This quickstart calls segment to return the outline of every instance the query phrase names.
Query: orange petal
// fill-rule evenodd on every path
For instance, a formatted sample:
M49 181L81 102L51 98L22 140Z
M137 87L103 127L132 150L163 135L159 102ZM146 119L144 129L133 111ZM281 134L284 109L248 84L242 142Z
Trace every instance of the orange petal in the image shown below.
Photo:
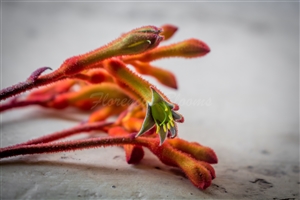
M166 24L162 26L161 25L162 30L163 30L161 34L160 35L164 36L164 41L165 41L171 38L178 29L179 28L173 25L167 24Z
M143 122L143 119L139 118L130 117L123 121L122 122L123 127L130 132L136 132L140 130Z
M124 151L125 149L126 160L128 164L136 164L138 163L143 159L144 155L144 151L142 147L141 146L133 145L123 145Z
M167 143L172 140L168 140L168 142L167 142L162 145L161 153L157 152L155 154L159 157L161 161L169 165L174 166L180 167L190 180L197 188L204 189L211 185L212 180L215 176L214 171L212 167L209 167L209 164L203 164L202 162L198 161L191 157L187 154L170 146L170 145ZM212 172L209 170L213 170Z
M112 106L106 106L99 109L91 114L88 121L91 122L102 121L106 119L111 116L119 114L127 108L129 106L118 106L114 105Z
M139 163L142 159L144 155L144 151L142 147L137 145L123 145L124 151L125 149L126 160L128 164L134 164ZM122 136L130 134L121 127L114 127L109 129L108 134L111 136Z
M166 46L162 46L146 52L138 55L128 56L124 57L123 60L125 63L129 63L133 61L138 60L144 62L149 62L160 59L164 58L173 57L178 57L189 58L200 57L205 55L210 52L210 49L206 43L197 39L189 39L184 41L173 44Z
M181 151L189 154L196 159L200 161L204 161L213 164L217 163L218 161L217 157L215 153L211 148L203 146L199 144L194 142L192 143L189 142L179 138L175 138L171 140L168 140L169 144L170 144L175 148Z
M157 79L160 83L164 85L172 88L177 89L177 83L175 75L171 72L167 70L153 66L148 63L139 62L137 61L138 62L133 62L131 63L139 73L145 75L149 75Z
M51 102L49 103L49 107L58 108L65 108L62 106L72 106L77 107L81 109L88 110L92 109L98 106L106 106L118 104L129 104L132 102L130 98L115 84L111 83L106 83L94 85L88 85L83 87L78 91L66 93L58 96Z
M66 79L44 87L31 91L27 97L27 100L36 100L49 99L59 94L64 93L69 91L74 84L76 84L76 81L74 80Z

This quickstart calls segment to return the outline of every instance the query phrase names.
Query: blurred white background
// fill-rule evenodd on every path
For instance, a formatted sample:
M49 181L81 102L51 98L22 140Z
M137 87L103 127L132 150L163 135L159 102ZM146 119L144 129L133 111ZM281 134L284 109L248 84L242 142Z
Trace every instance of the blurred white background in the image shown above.
M215 167L217 176L211 187L204 191L198 190L187 180L159 162L155 157L148 153L140 165L134 166L127 165L122 150L117 148L96 149L57 154L29 156L6 159L0 162L1 172L1 198L113 198L143 198L147 199L160 198L191 198L237 198L266 199L279 198L299 198L299 2L133 2L2 2L1 3L1 87L3 88L26 79L32 71L42 66L49 66L56 70L66 58L95 49L118 37L121 33L129 31L134 28L146 25L160 26L167 23L177 25L180 29L168 43L176 42L193 37L205 41L212 51L203 58L186 60L182 59L169 59L157 61L155 65L171 70L176 74L179 87L178 92L159 85L154 79L148 79L157 85L174 101L180 104L180 111L185 117L185 123L179 125L179 137L211 147L216 151L220 162ZM36 107L4 112L1 121L1 146L3 147L77 125L76 115L46 111ZM157 165L162 170L156 170Z

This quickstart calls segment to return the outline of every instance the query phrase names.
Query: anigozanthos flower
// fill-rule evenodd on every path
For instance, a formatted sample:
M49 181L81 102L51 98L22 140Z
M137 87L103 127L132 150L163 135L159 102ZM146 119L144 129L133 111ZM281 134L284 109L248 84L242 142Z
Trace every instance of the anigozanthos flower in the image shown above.
M160 35L168 34L172 35L174 33L166 28L164 33L160 29L152 27L146 27L133 32L138 35L142 33L152 36L155 42L150 41L150 43L148 44L149 39L140 40L137 42L130 41L129 49L136 49L136 45L140 47L146 46L154 43L157 48L147 47L147 51L143 51L143 53L125 53L128 55L120 58L113 58L103 61L103 66L114 79L115 81L126 93L130 97L143 105L146 110L146 115L141 128L136 137L142 135L146 132L155 127L156 131L159 135L161 144L165 141L167 137L172 138L176 137L177 133L177 129L176 122L183 122L183 117L175 111L179 107L170 102L160 91L156 90L154 86L129 69L125 64L131 64L136 68L138 72L156 77L159 77L160 82L166 81L161 77L168 77L167 83L163 83L176 89L176 80L172 75L172 74L152 66L149 63L155 60L170 57L175 57L192 58L206 55L211 49L202 41L195 39L186 40L172 45L157 47L158 43L162 40Z
M135 164L141 161L144 155L143 147L147 148L157 156L161 162L167 165L180 168L197 188L204 189L211 185L212 180L216 177L215 171L211 165L218 162L217 156L213 150L196 142L190 142L177 138L177 127L176 122L183 122L183 117L177 113L178 106L170 101L161 91L125 66L130 63L141 75L149 75L157 79L161 84L177 89L176 79L173 73L149 64L154 60L171 57L193 58L203 56L211 50L204 42L196 39L191 39L166 46L157 47L161 41L169 39L176 31L177 27L170 25L165 25L160 28L152 26L145 26L124 34L109 44L87 53L67 59L57 71L44 75L40 75L50 67L43 67L35 70L27 80L0 91L0 101L27 90L52 83L49 87L34 91L25 98L16 97L10 101L0 105L0 112L10 109L32 105L38 105L50 108L63 109L70 106L92 111L89 120L74 127L8 147L0 148L0 159L13 156L31 154L53 153L88 148L112 146L123 146L128 164ZM91 132L92 131L99 131L108 133L109 137L105 138L100 137L58 142L54 141L81 133ZM109 117L119 115L114 122L106 121ZM159 137L153 137L155 130ZM166 137L175 138L167 141ZM137 137L144 134L148 136L142 137Z
M156 133L159 134L160 138L160 144L161 144L165 141L167 137L173 138L177 136L177 127L176 122L183 122L184 120L183 116L173 110L177 110L177 105L172 104L167 101L152 87L151 86L152 94L152 101L149 103L147 103L147 110L145 118L142 127L136 137L140 136L151 129L155 126L156 128Z
M178 113L174 111L178 109L178 105L169 102L155 87L127 68L125 64L119 60L115 59L108 59L104 65L108 71L114 78L118 80L119 86L130 96L144 105L146 109L146 115L142 125L142 127L136 136L137 137L143 134L155 126L156 130L160 137L160 145L165 141L167 137L174 138L177 134L177 127L175 122L183 122L183 117Z

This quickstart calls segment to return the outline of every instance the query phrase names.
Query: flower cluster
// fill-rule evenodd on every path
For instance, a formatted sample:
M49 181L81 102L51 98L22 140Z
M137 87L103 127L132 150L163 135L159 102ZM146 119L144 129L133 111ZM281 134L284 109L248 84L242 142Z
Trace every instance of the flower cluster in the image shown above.
M0 112L15 108L33 105L38 105L45 108L61 110L71 106L83 110L89 111L89 116L87 120L75 127L59 132L54 133L19 144L0 149L0 158L29 154L46 153L104 146L121 145L125 151L127 162L131 164L136 164L144 157L143 147L149 148L162 162L168 165L181 168L196 187L203 189L209 186L216 173L210 164L217 163L217 158L213 150L194 142L190 143L177 137L177 122L184 122L183 116L177 112L179 106L171 101L155 86L143 79L140 75L146 75L154 77L163 85L176 89L177 85L176 78L172 72L152 65L151 62L155 60L170 57L194 58L203 56L210 51L209 47L202 41L195 39L190 39L169 45L159 47L160 43L170 38L177 31L177 27L170 25L165 25L160 28L153 26L146 26L132 30L106 45L90 52L69 58L57 70L45 75L41 75L44 71L52 68L46 67L40 68L33 72L29 78L25 81L4 89L0 91L0 100L9 99L0 105ZM57 140L88 131L96 131L108 133L108 138L93 138L64 142L55 142ZM19 95L19 94L37 87L27 95ZM129 69L128 65L132 66L136 72ZM115 117L111 123L111 117Z

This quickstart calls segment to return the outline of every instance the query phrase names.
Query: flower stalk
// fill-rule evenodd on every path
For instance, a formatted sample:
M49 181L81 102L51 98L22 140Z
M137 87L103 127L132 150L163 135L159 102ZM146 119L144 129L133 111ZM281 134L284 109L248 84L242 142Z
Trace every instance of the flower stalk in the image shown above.
M50 67L42 67L33 72L25 81L4 89L0 91L0 100L9 99L0 105L0 113L12 109L35 105L45 109L63 110L69 107L88 113L87 119L74 127L0 149L0 159L20 155L52 153L98 147L115 146L121 146L124 150L127 163L132 164L138 164L145 155L144 148L147 148L165 164L171 166L180 168L197 188L204 189L208 187L216 176L212 165L218 162L215 152L211 149L194 142L189 142L177 137L178 133L177 123L183 123L184 117L178 112L179 106L173 102L155 86L140 75L152 76L162 84L177 90L177 81L175 76L171 71L153 66L151 62L159 59L176 57L185 58L192 58L201 57L210 52L210 48L203 42L197 39L190 39L170 45L158 46L173 36L178 28L172 25L168 24L159 28L154 26L144 26L133 30L124 34L115 40L95 50L65 60L59 68L48 74L42 75ZM78 140L58 141L83 132L90 138ZM35 88L27 94L22 96L18 94ZM99 137L98 133L108 134L105 138ZM129 69L130 64L136 71Z

